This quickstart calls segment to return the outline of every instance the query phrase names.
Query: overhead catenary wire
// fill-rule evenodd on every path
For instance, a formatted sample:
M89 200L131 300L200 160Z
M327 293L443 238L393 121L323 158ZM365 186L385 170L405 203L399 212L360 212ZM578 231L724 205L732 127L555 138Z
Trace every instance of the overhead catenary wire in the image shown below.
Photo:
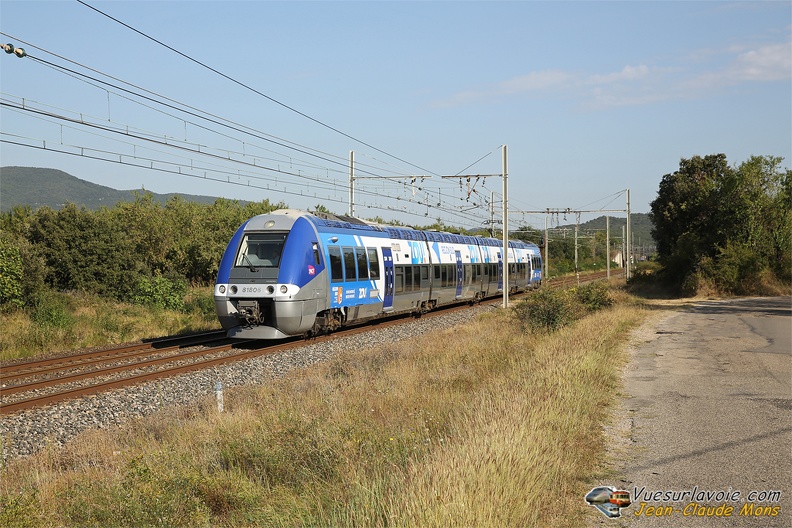
M287 109L318 124L343 136L351 140L395 159L412 167L425 172L431 172L405 160L395 155L389 153L351 135L344 132L298 110L236 79L186 54L132 26L100 10L81 0L77 0L77 2L116 22L146 38L211 71L230 81Z
M79 67L127 86L127 88L52 62L36 56L26 55L30 59L89 84L96 83L100 84L106 88L99 88L105 90L109 87L140 98L184 113L250 136L338 165L341 172L346 172L346 158L329 153L254 129L205 111L134 84L30 43L1 31L0 35L14 39L40 51ZM184 118L173 116L174 118L183 120ZM190 122L195 126L201 126L196 123ZM362 165L373 169L373 166ZM120 97L124 96L116 93Z
M109 89L120 91L129 95L147 100L154 104L162 105L176 111L202 119L213 125L222 126L237 133L241 133L273 143L282 148L294 149L297 144L286 140L282 142L273 141L271 136L240 125L234 123L193 108L150 91L137 87L134 88L151 95L145 95L130 89L119 86L99 78L88 75L70 68L34 56L29 58L39 63L76 78L87 79L92 82L99 83L102 87L102 89L108 92L108 98L110 93ZM480 222L476 216L460 215L461 211L453 208L441 208L429 203L428 194L425 199L414 199L410 198L405 201L414 203L421 206L429 206L461 220L465 217L463 222L466 226L472 224L475 228ZM338 158L329 154L327 157L317 156L314 152L321 152L306 146L304 150L294 150L299 153L310 156L328 163L341 167L341 163L331 158ZM216 130L179 116L156 110L168 116L190 125L205 129L215 134L222 134ZM95 72L100 75L107 75L99 71L80 64L68 59L62 58L64 60ZM170 140L158 142L171 148L175 148L173 144L176 141L172 138L168 138ZM325 167L321 167L323 170L336 172L338 173L345 172L346 167L342 170ZM291 172L281 171L282 173L305 178L304 174ZM239 141L244 146L248 144L237 137L225 135L235 141ZM383 209L390 210L398 210L403 213L404 208L395 208L388 206ZM379 204L360 204L365 207L376 208ZM400 201L405 199L397 196L389 196L388 198ZM369 165L371 174L378 174L374 172L377 168ZM124 81L117 81L129 86L136 86ZM116 92L112 92L115 96L128 98ZM153 107L144 104L139 101L134 102L153 109ZM317 168L321 168L316 164L312 163L307 165ZM206 155L199 147L197 154ZM74 121L83 126L90 126L78 121ZM251 148L262 148L262 147L251 144ZM290 193L297 195L305 195L301 192L299 193ZM255 170L260 170L262 167L255 166ZM337 188L338 184L334 183L332 187ZM379 196L379 193L370 193L375 196ZM275 152L268 149L263 149L270 152ZM387 183L382 187L387 189ZM45 50L41 50L46 53L50 53ZM119 155L123 156L126 154L120 153ZM282 156L281 152L276 154ZM29 109L24 109L24 111L29 111ZM425 212L423 216L428 216ZM55 56L60 57L59 55L53 54ZM53 117L59 119L62 117ZM173 173L179 173L177 170ZM216 181L224 181L219 179ZM289 157L291 163L291 157Z

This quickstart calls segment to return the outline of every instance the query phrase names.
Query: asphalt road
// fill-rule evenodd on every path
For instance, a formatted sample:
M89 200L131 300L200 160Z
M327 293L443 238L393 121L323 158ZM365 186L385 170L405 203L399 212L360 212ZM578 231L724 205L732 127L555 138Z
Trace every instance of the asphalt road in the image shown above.
M621 509L619 518L609 518L592 507L589 526L632 527L792 527L792 297L773 297L700 302L659 313L637 332L629 363L624 374L624 398L617 410L616 423L609 430L610 440L609 475L596 485L630 491L631 505Z

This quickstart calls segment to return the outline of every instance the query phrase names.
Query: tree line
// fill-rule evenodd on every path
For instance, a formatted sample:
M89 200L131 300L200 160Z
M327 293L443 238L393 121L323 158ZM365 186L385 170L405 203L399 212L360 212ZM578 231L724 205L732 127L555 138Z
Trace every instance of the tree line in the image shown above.
M152 193L137 193L134 200L94 211L71 204L59 210L18 206L0 216L0 309L22 308L48 290L82 292L134 303L177 307L188 285L208 285L214 281L224 249L237 227L250 217L286 207L285 203L246 202L218 199L212 204L194 203L175 196L163 204L154 200ZM792 171L781 169L782 157L756 156L734 167L729 166L724 153L681 160L679 170L662 177L656 199L651 204L652 233L657 245L657 258L662 267L658 277L682 291L693 292L707 283L726 293L757 293L757 285L772 279L792 283ZM574 269L574 239L551 241L551 265L556 271ZM580 267L604 266L607 252L600 234L579 247ZM541 244L542 233L523 226L514 236ZM486 231L478 232L452 228L439 222L423 228L487 236Z
M662 267L660 278L685 293L694 293L702 288L710 287L723 293L742 294L762 293L762 285L776 280L788 285L792 280L792 171L781 168L782 158L770 156L754 156L735 166L729 166L725 153L681 159L678 170L662 177L656 199L651 204L652 234L657 245L658 260Z
M249 204L220 198L210 205L187 201L177 196L162 204L153 200L152 193L137 193L134 201L122 202L111 208L105 207L96 211L70 204L59 210L43 207L34 211L29 207L18 206L0 216L0 307L23 307L26 299L36 298L43 290L78 291L140 304L178 304L188 285L206 285L214 281L223 251L234 232L247 218L284 207L283 203L272 204L267 200Z

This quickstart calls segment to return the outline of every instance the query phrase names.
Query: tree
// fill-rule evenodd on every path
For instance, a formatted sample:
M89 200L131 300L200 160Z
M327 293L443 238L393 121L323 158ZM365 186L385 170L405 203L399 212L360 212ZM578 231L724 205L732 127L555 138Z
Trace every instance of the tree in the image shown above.
M727 293L747 293L758 284L760 275L767 270L780 277L789 278L790 250L790 171L781 172L781 157L755 156L735 168L728 166L725 153L681 160L679 170L662 177L657 197L651 204L652 234L657 244L658 260L664 267L663 274L671 283L693 291L701 280L709 281Z

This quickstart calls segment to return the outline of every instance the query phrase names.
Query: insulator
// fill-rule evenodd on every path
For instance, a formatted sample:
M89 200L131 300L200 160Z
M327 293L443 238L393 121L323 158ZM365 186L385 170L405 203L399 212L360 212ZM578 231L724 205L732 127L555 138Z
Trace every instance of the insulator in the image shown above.
M14 53L14 47L12 44L8 43L9 44L3 44L2 47L8 54Z
M22 58L26 56L26 53L24 49L22 48L15 48L13 52L17 57Z

